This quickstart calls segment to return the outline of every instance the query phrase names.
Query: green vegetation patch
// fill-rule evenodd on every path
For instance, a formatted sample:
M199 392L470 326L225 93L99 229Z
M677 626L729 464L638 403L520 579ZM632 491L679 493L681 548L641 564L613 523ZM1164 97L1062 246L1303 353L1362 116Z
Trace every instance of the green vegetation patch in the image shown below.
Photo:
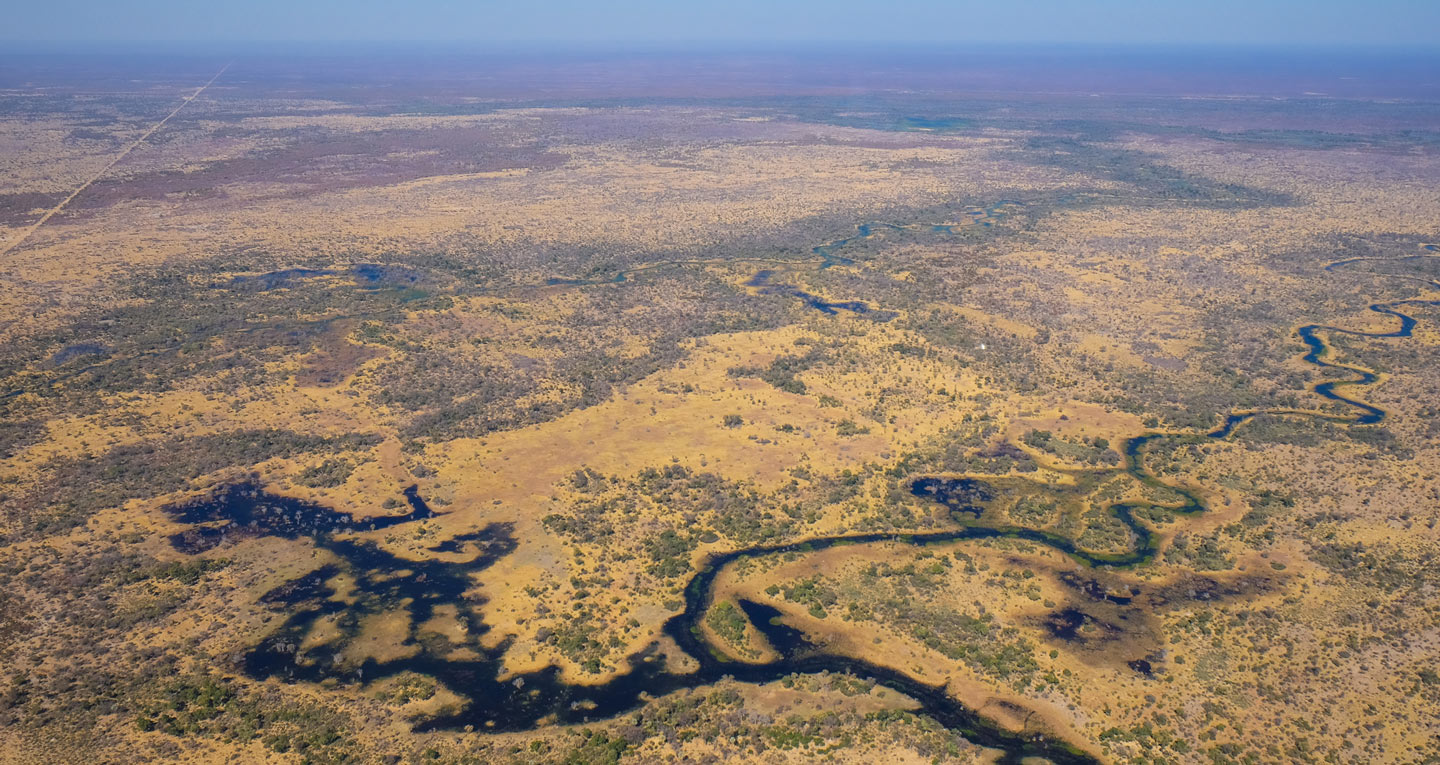
M136 729L176 737L211 737L230 742L244 742L258 738L272 752L298 754L307 762L343 762L353 757L345 740L346 725L339 715L314 705L292 702L278 702L246 692L229 681L195 673L166 683L138 706L133 718Z
M813 348L801 356L782 356L777 358L768 366L763 368L749 367L735 367L728 370L728 374L733 377L756 377L781 390L796 394L804 394L807 390L804 382L798 379L797 375L823 362L826 355L820 348Z
M746 618L739 608L729 601L722 601L712 607L706 619L707 626L739 654L748 657L757 656L756 652L750 648L747 636L749 625Z
M295 479L298 484L313 488L333 488L344 484L355 469L355 465L348 460L332 458L315 465L305 468Z

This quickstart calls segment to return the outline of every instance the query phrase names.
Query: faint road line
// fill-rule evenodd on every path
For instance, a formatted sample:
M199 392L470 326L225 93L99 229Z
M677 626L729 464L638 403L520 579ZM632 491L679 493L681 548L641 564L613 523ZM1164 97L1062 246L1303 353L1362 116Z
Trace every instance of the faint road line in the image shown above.
M33 233L86 189L101 178L136 148L159 130L172 118L196 98L223 74L231 63L227 63L208 81L180 103L177 107L117 155L103 168L54 207L44 214L39 220L23 231L21 235L0 251L0 256L6 255L28 239Z

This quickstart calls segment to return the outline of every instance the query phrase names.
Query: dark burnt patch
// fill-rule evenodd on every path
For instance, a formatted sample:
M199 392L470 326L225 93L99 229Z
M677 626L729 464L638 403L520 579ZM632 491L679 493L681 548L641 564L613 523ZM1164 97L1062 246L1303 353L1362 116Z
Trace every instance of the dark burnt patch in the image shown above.
M1132 586L1121 588L1108 586L1097 579L1081 576L1078 572L1066 571L1058 574L1057 579L1067 587L1081 593L1093 601L1105 601L1119 605L1128 605L1134 597L1140 593L1139 588Z
M1051 636L1068 642L1080 640L1078 633L1080 629L1090 618L1083 612L1073 608L1066 608L1049 614L1045 620L1045 624Z
M0 225L19 227L31 224L40 219L46 210L52 208L67 196L67 192L19 192L0 194Z
M1076 607L1063 608L1046 615L1044 619L1044 626L1052 637L1072 644L1089 646L1119 640L1125 635L1125 630L1116 624Z
M914 496L942 504L953 513L966 513L978 518L984 511L983 505L993 500L995 496L994 488L983 481L971 478L924 477L911 483L910 491Z

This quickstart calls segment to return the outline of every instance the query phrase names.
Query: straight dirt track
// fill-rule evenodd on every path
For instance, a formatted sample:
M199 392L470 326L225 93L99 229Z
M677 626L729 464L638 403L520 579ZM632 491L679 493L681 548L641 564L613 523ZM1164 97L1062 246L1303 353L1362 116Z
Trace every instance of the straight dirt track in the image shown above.
M172 118L202 93L222 75L231 64L227 63L210 79L189 96L183 99L179 105L136 140L126 147L99 171L36 221L0 251L0 258L8 254L28 239L38 229L84 191L107 173L130 153L157 132Z

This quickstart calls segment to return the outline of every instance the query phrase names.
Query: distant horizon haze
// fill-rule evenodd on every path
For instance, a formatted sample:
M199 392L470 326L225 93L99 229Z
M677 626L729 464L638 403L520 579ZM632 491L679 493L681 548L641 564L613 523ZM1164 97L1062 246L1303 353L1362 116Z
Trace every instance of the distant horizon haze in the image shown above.
M211 93L261 91L279 85L317 92L341 82L393 92L410 92L432 98L527 99L542 91L547 103L600 105L627 98L698 99L924 93L939 97L1012 95L1252 97L1326 99L1397 99L1440 104L1440 51L1418 48L1221 45L984 44L966 43L920 45L811 43L689 46L548 43L531 47L511 44L380 42L157 44L75 42L11 45L0 51L0 89L22 89L49 85L102 93L132 88L135 76L191 89L229 65Z
M972 43L1326 46L1405 46L1435 49L1440 28L1440 3L1429 0L1211 0L1207 2L1156 2L1152 0L1021 0L1009 3L925 0L731 0L723 4L677 3L654 0L607 2L552 0L523 4L486 1L466 4L435 0L400 3L371 0L257 0L245 3L196 3L177 0L57 0L41 4L13 4L0 31L0 41L31 44L184 42L189 44L279 42L301 43L390 42L523 46L772 45L865 43L915 45Z

